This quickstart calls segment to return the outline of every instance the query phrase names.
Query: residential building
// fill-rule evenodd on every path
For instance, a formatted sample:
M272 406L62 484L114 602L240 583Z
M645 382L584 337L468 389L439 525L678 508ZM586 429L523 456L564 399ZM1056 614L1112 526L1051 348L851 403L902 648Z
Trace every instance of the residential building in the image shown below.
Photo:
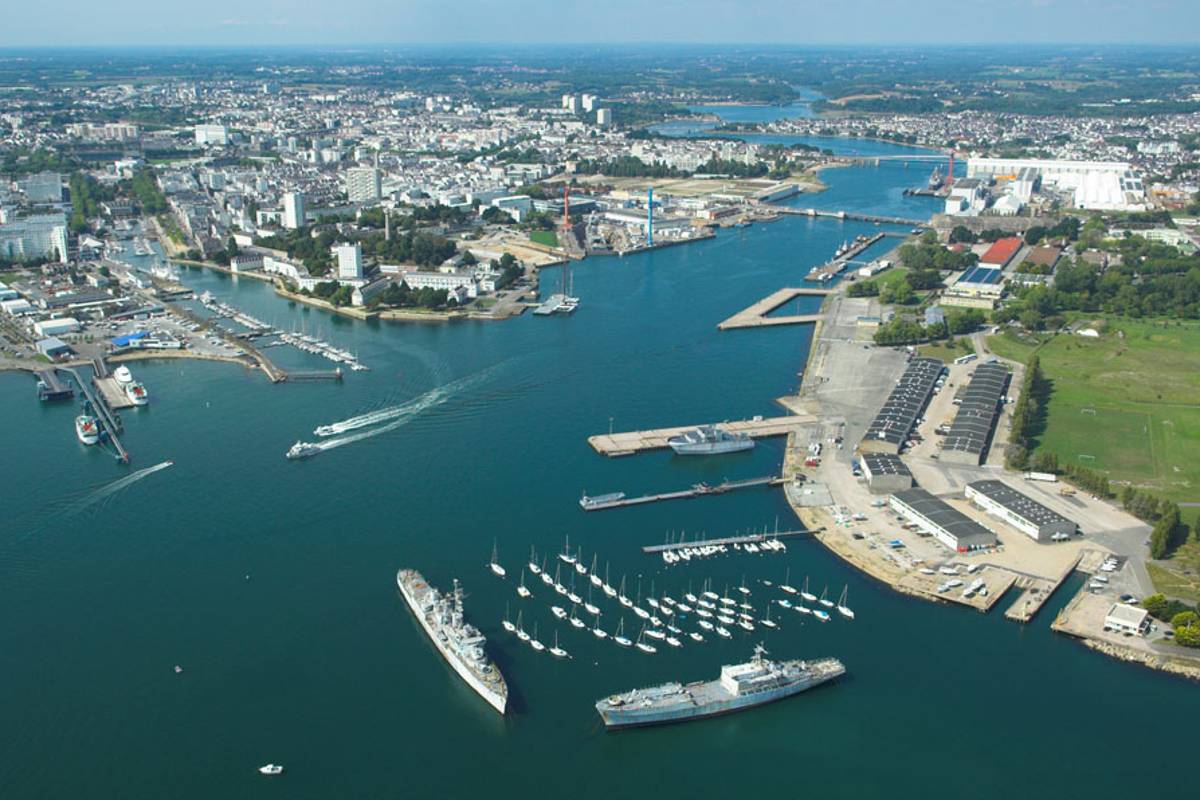
M283 199L284 204L283 223L284 227L290 229L298 229L304 227L307 223L307 218L304 194L292 191L284 194Z
M374 167L354 167L346 171L345 182L347 195L350 202L361 203L374 203L379 201L381 197L381 171Z
M599 127L607 127L611 126L613 121L612 110L608 108L601 108L596 110L596 122Z
M0 225L0 255L12 260L28 260L38 258L46 258L66 263L68 252L66 216L61 213L30 216L14 220L6 224Z

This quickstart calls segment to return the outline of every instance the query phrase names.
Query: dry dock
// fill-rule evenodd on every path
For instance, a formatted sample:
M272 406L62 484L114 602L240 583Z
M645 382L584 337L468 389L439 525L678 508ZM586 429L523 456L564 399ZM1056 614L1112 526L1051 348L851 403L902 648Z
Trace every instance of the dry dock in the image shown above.
M611 457L624 456L644 451L666 448L668 438L696 429L697 425L691 425L649 430L595 435L588 438L588 442L597 453ZM761 418L740 421L720 423L716 426L730 433L745 433L754 438L771 437L785 435L799 427L817 421L812 415L792 415L783 417Z
M718 329L722 330L796 324L813 323L821 319L821 314L798 315L767 317L771 312L794 299L803 296L816 296L823 297L829 294L831 290L824 290L800 288L782 288L718 324Z

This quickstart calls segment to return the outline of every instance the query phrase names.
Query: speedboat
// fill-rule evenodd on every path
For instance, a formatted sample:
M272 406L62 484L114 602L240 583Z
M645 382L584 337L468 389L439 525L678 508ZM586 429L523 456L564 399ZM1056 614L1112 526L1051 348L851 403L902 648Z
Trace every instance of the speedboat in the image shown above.
M271 776L279 775L283 773L284 769L282 765L272 764L268 764L258 768L260 774Z
M321 451L321 447L312 443L298 441L286 452L286 458L293 460L304 459L315 455Z
M88 415L78 415L75 420L75 426L77 437L82 444L89 445L95 445L99 440L99 429L96 418Z
M132 381L124 386L124 392L131 403L136 406L142 406L147 405L149 400L148 393L143 384L136 381Z

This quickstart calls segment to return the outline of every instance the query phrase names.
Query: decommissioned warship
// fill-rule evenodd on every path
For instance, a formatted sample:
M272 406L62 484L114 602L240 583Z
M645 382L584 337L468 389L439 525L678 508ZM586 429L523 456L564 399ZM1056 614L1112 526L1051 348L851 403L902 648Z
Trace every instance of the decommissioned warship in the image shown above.
M595 707L608 729L685 721L739 711L775 701L809 689L841 676L846 669L838 659L828 658L812 661L795 660L776 662L763 658L767 651L760 645L755 648L752 660L742 664L723 666L719 680L686 684L672 683L613 695L597 702Z
M458 581L454 580L452 593L445 595L429 585L420 573L411 569L400 569L396 578L400 592L434 645L460 677L501 714L505 714L508 691L505 681L498 669L488 658L484 650L486 639L479 630L465 621L462 602L462 591Z

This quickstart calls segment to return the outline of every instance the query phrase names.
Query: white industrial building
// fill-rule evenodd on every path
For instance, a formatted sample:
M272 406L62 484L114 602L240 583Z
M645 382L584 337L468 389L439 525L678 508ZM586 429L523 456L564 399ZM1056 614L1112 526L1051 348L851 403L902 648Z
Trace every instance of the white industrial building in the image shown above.
M917 526L957 553L996 547L998 540L994 533L922 488L912 488L894 493L889 498L889 506L903 518Z
M982 480L969 483L965 489L965 497L991 515L998 518L1037 541L1041 542L1073 535L1078 526L1073 522L999 480Z
M1126 162L1099 162L1035 159L972 158L968 160L967 177L987 180L1000 179L1022 183L1021 192L1025 191L1030 181L1040 181L1043 190L1072 193L1074 207L1092 210L1140 211L1145 209L1145 189L1140 178Z
M45 338L52 337L67 333L73 333L79 331L81 328L79 321L71 317L64 317L38 321L33 324L33 330L40 337Z
M362 257L361 246L357 243L344 243L335 245L332 249L337 261L337 276L339 281L354 281L361 280L363 276Z
M283 221L284 227L290 229L299 229L306 225L307 219L304 195L298 192L289 192L284 194L283 199L284 206Z

